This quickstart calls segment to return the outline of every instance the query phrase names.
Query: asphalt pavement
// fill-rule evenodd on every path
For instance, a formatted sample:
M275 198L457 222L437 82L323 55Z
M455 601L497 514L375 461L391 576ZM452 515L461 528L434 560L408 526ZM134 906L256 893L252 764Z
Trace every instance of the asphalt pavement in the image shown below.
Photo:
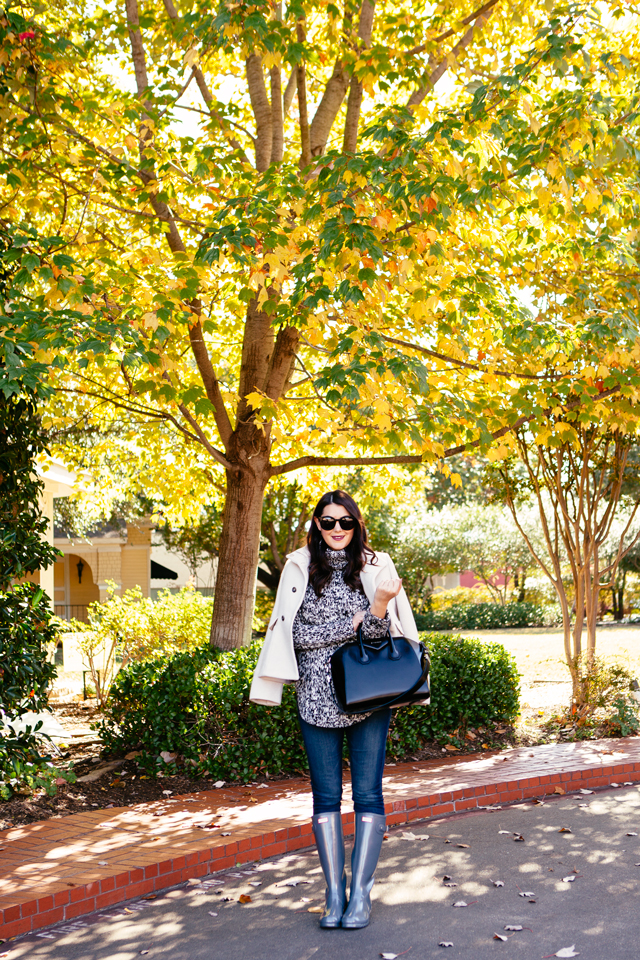
M232 869L196 883L60 925L0 947L0 957L15 960L129 960L145 955L150 960L373 960L387 954L414 960L442 957L446 960L484 960L488 958L539 960L570 948L583 960L640 960L640 789L635 786L589 794L558 797L541 804L527 803L393 830L384 844L373 896L372 925L360 931L321 931L317 924L324 886L316 854L311 851Z

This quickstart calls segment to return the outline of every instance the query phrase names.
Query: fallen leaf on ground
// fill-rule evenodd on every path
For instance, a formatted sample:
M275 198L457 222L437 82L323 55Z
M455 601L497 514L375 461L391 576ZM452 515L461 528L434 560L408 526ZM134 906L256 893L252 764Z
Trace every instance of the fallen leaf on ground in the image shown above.
M507 830L499 830L498 833L499 834L509 835L511 832Z
M495 933L494 932L493 939L505 942L509 939L507 936L501 934Z
M202 880L198 878L189 878L187 882L192 885L200 885L202 884Z
M102 865L106 866L108 865L108 861L98 861L98 865Z
M140 955L146 955L150 952L147 950L143 950L139 951Z
M554 954L549 956L561 958L571 958L580 954L575 951L575 944L569 947L563 948L558 951Z
M448 882L444 882L444 886L448 888L453 888L457 887L457 883L452 881L446 881Z
M460 900L462 901L457 901L453 903L453 907L456 908L463 908L468 906L467 902Z
M571 829L567 827L563 827L558 830L559 833L572 833Z
M217 912L209 911L208 910L209 915L215 917L219 916Z
M504 886L504 882L499 880L495 881L491 881L495 888L496 887L502 887Z
M224 787L226 782L224 781L217 781L213 784L214 788L218 789Z
M252 903L251 896L245 894L241 894L239 898L239 903L243 904Z
M445 745L445 749L452 752L454 751L458 751L459 749L458 747L450 744L446 744L448 745Z
M533 892L521 892L517 895L524 898L528 898L535 897L535 893Z
M534 798L531 802L535 805L544 805L544 801L541 800L537 798Z
M617 788L621 786L619 783L614 783L616 782L610 784L611 787Z
M221 836L231 836L231 832L223 832L222 831Z
M438 943L439 948L440 947L452 947L454 946L453 942L443 941L442 941Z
M409 952L411 948L398 954L392 953L380 953L380 957L384 960L396 960L396 958L405 954Z
M638 833L636 832L627 832L627 834L626 835L630 837L634 836L638 836Z
M584 788L580 788L579 792L584 795L590 795L594 793L594 791L589 789Z
M564 795L567 793L566 792L564 788L560 786L556 786L554 789L554 794L560 795Z
M576 875L571 875L562 878L563 882L568 882L570 883L575 881L576 879Z
M525 840L524 836L520 834L515 834L513 838L515 843L516 842L524 842Z
M248 881L249 885L256 887L260 886L262 883L262 881Z
M130 909L125 907L124 910L124 912L129 914L133 914L137 911L130 910Z
M308 912L313 913L323 913L325 909L321 906L315 906L308 909Z
M522 925L505 925L504 928L507 931L511 931L516 932L524 930Z
M442 881L448 881L452 880L452 877L448 875L444 875L442 879L444 880Z
M446 844L451 844L452 841L449 839L445 839L444 842Z
M457 846L459 848L468 849L470 845L462 843L458 843Z
M401 835L400 839L413 841L418 839L417 835L411 832L403 832ZM385 956L383 955L381 954L381 956Z

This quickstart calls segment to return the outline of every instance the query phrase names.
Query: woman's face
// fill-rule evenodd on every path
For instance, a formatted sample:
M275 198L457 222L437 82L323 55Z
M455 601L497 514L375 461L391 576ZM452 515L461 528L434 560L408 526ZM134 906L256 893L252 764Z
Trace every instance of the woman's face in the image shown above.
M340 550L345 548L351 541L354 535L354 529L348 530L343 530L338 522L331 531L322 529L319 518L315 517L314 520L318 528L325 543L333 550ZM324 507L320 519L325 518L334 518L337 520L343 517L351 518L351 514L341 505L334 503L330 503Z

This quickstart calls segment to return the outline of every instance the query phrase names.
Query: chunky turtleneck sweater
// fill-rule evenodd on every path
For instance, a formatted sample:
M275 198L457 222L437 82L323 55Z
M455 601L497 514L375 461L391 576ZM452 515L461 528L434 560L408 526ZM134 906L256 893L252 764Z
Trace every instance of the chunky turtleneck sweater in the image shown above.
M344 582L343 573L348 560L344 550L336 551L327 548L327 559L333 570L332 577L319 598L309 583L303 601L293 623L293 638L299 671L299 679L295 685L299 712L303 720L315 726L332 728L347 727L364 719L371 714L346 715L340 712L336 699L331 674L330 657L341 645L355 637L353 617L357 611L364 610L363 635L369 639L385 637L389 624L388 614L383 620L370 614L370 602L361 589L354 591Z

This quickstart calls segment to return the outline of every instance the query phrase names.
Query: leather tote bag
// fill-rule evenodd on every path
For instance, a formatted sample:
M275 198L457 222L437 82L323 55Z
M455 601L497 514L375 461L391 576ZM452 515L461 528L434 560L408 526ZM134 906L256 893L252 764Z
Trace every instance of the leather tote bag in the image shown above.
M361 624L358 628L356 642L343 645L331 656L331 671L339 709L346 714L364 713L390 707L397 707L430 700L429 672L430 660L426 646L420 642L420 657L415 651L409 640L403 637L392 637L389 631L384 641L364 642Z

